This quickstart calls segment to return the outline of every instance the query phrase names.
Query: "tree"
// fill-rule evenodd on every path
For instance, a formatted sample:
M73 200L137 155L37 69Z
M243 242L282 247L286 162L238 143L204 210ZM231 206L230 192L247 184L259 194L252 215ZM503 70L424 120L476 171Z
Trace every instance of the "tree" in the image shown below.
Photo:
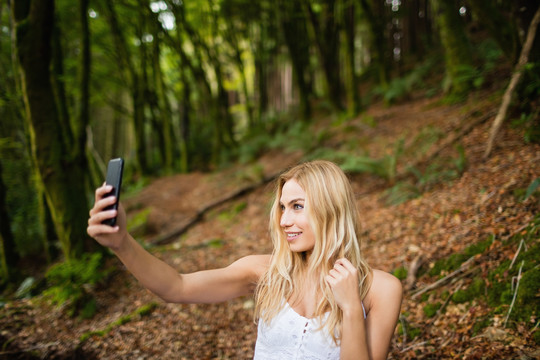
M353 0L343 0L342 8L341 8L343 23L344 52L345 56L344 77L347 99L347 111L349 116L354 117L359 113L361 107L360 100L360 95L358 87L359 82L355 67L355 28L356 23L355 8Z
M6 201L6 195L7 189L4 183L2 175L2 165L0 161L0 284L5 281L9 281L12 276L13 269L14 269L19 257L17 252L13 234L11 230L10 216L7 210Z
M507 58L513 63L516 61L519 55L520 43L519 36L515 19L511 17L511 6L510 2L496 2L488 0L468 0L468 4L470 5L474 18L485 27L504 53Z
M306 122L310 120L311 114L310 98L312 94L311 82L309 78L309 38L307 30L306 17L299 2L295 1L280 0L277 4L279 9L278 13L284 40L290 57L294 72L293 76L299 92L300 102L300 111L302 119Z
M52 76L50 66L53 59L52 43L54 24L54 4L53 0L35 1L11 1L12 23L14 27L16 53L19 65L25 110L25 118L30 132L31 150L39 180L42 185L46 199L65 258L70 259L79 255L92 244L85 232L88 207L86 198L85 177L87 170L84 166L86 155L79 150L84 147L74 141L83 137L73 133L73 128L68 135L63 127L56 103L66 101L61 98L56 99L51 80Z
M369 42L370 53L372 58L372 66L376 71L379 85L386 89L390 80L389 61L390 56L388 51L387 40L385 37L385 29L387 21L387 17L385 11L384 2L372 0L359 0L360 7L362 11L362 20L366 23L370 33Z
M465 96L471 87L471 78L462 75L472 68L472 58L470 46L458 8L455 1L436 0L432 0L432 3L439 34L444 51L446 69L445 89L450 95Z
M316 3L316 5L309 0L302 0L308 16L313 32L313 40L317 48L327 88L327 95L334 108L339 111L343 108L341 95L342 96L340 73L339 54L339 24L336 0L326 0Z

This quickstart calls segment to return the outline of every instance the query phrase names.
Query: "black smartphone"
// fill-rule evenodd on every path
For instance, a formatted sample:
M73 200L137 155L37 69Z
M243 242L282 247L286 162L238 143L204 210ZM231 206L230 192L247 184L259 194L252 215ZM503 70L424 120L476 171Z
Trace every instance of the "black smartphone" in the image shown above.
M106 180L106 185L113 185L113 190L109 193L104 196L106 197L111 196L115 196L117 200L116 203L105 208L107 210L118 209L118 205L120 197L122 178L123 173L124 161L122 158L116 158L110 160L108 164ZM116 217L109 219L105 220L101 223L112 226L116 226Z

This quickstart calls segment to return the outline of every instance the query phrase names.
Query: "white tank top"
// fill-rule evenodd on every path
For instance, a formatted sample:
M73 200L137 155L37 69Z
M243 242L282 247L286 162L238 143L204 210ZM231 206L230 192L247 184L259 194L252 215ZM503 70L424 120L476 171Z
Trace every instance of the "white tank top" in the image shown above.
M295 312L287 302L284 307L268 325L259 319L258 328L258 333L254 355L254 360L289 360L297 359L308 360L338 360L340 357L340 347L336 345L326 328L320 329L320 323L316 318L310 319L302 316ZM328 315L328 312L323 316L324 321Z

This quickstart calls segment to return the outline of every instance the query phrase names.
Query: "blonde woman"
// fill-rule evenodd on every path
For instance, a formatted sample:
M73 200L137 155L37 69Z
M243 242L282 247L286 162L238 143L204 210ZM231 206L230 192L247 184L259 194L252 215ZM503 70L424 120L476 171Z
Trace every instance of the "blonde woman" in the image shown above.
M182 274L144 250L126 231L125 213L121 205L118 210L103 210L116 201L111 197L102 197L112 190L106 186L98 188L95 196L96 202L90 213L88 233L101 244L110 248L141 283L165 301L180 303L212 303L224 301L240 296L254 294L256 302L255 314L258 320L258 334L254 359L386 359L399 314L402 296L402 287L398 279L388 273L370 268L361 254L356 204L350 184L346 176L337 165L327 161L313 161L296 166L280 176L277 182L275 198L270 215L270 233L274 247L272 255L252 255L240 259L225 268ZM101 221L118 215L118 224L114 227L103 225Z

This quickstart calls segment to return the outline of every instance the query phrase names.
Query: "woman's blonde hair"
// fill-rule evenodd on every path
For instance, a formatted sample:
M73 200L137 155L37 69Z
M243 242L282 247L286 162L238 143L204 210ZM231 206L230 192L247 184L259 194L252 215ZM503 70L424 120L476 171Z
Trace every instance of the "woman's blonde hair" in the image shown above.
M367 293L370 285L369 276L371 269L362 257L359 230L358 214L354 194L348 178L336 164L322 159L297 165L284 173L277 179L275 197L271 210L269 228L274 247L270 267L257 285L255 317L269 324L293 294L293 289L301 289L306 274L315 274L318 280L317 305L314 316L320 320L322 328L326 328L337 344L340 334L343 315L325 278L339 258L347 258L359 271L359 291L362 300ZM290 250L284 232L280 226L281 212L280 200L284 184L291 179L295 180L306 193L305 206L310 224L315 236L315 245L309 256L305 253L297 253ZM329 316L323 322L323 315L329 311Z

